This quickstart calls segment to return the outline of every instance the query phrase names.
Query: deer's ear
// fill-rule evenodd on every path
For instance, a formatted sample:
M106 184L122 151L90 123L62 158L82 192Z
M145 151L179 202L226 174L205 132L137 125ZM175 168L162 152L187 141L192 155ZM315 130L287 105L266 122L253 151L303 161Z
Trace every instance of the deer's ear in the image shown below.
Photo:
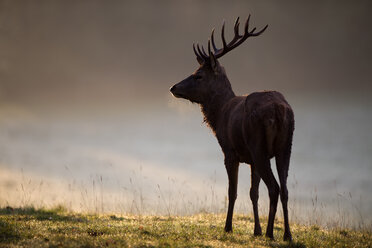
M217 72L219 67L219 63L217 59L215 57L213 53L210 53L209 56L211 68L212 68L214 72Z

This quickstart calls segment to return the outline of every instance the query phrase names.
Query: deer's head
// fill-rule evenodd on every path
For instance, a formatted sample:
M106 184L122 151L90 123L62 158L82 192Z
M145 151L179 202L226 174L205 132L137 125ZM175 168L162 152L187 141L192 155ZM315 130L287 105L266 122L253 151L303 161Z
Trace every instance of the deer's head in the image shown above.
M224 35L225 23L223 23L221 34L222 43L223 47L219 49L216 46L214 40L214 29L212 30L211 37L208 41L208 54L202 45L200 49L199 44L193 46L194 53L199 64L199 68L190 76L173 86L170 90L173 95L178 98L182 98L192 101L190 102L202 103L209 100L210 97L216 94L223 94L225 90L231 90L231 86L227 78L224 68L219 64L218 59L244 42L248 37L257 36L264 32L268 25L267 25L261 30L255 33L256 28L254 28L250 31L248 31L249 27L249 22L250 16L248 16L244 29L244 35L239 35L239 17L236 19L234 27L234 38L227 44ZM210 49L212 45L213 51Z

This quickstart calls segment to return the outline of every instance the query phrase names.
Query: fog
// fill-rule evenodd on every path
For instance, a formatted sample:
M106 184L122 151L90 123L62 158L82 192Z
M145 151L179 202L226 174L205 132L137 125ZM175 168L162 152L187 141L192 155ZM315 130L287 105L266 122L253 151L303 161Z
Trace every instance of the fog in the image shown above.
M198 67L192 48L194 41L206 45L213 27L218 34L225 18L227 39L232 38L234 21L238 15L243 19L251 13L251 27L270 26L261 36L250 38L238 48L220 59L220 63L225 67L235 93L242 94L268 89L281 91L294 109L296 122L292 159L289 173L290 215L292 220L328 225L339 223L346 226L371 226L372 153L372 94L372 25L369 14L372 4L368 1L314 1L305 3L293 1L155 1L0 1L0 206L51 206L61 204L78 211L114 212L144 214L189 214L202 211L223 212L226 202L227 177L223 163L223 155L211 131L205 126L198 106L172 97L168 88L190 74ZM248 166L241 164L237 205L237 210L249 215L252 211L249 198L250 171ZM260 187L260 212L264 214L268 211L267 190L263 183ZM217 45L222 44L216 34Z

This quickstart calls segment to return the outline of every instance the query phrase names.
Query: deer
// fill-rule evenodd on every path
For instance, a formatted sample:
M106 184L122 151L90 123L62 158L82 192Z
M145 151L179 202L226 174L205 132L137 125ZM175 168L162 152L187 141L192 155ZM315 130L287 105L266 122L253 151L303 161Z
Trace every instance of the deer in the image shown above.
M222 48L217 48L214 39L214 28L208 41L208 52L201 46L193 44L193 48L199 67L194 73L170 88L170 92L177 98L182 98L200 105L204 120L216 137L224 155L224 163L228 177L228 204L227 215L224 230L232 233L233 210L237 195L239 163L249 164L251 168L251 177L250 198L252 202L254 218L254 236L262 235L258 211L259 185L262 178L268 189L269 197L269 214L266 232L266 237L274 239L273 230L279 195L282 203L284 222L284 241L292 241L288 217L288 197L287 180L291 153L294 128L294 112L282 94L276 91L270 91L254 92L248 95L236 96L232 88L224 68L217 60L240 45L250 37L255 37L260 35L267 29L268 25L256 32L256 27L249 31L250 14L245 23L243 34L241 36L239 28L240 22L238 16L234 25L234 37L228 44L225 39L225 20L223 23L221 32ZM271 168L270 159L275 157L280 186L274 176Z

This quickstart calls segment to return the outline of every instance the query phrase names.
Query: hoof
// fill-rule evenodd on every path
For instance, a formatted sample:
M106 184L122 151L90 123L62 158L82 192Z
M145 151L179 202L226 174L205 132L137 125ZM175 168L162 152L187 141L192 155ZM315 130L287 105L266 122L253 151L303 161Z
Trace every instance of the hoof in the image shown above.
M292 238L291 234L284 234L283 240L286 241L292 242Z
M272 239L270 240L274 240L274 238L273 234L267 234L266 232L266 237Z
M256 228L258 229L255 228L254 232L254 236L261 236L262 234L261 228Z
M232 227L226 227L224 228L225 232L232 233L233 232Z

